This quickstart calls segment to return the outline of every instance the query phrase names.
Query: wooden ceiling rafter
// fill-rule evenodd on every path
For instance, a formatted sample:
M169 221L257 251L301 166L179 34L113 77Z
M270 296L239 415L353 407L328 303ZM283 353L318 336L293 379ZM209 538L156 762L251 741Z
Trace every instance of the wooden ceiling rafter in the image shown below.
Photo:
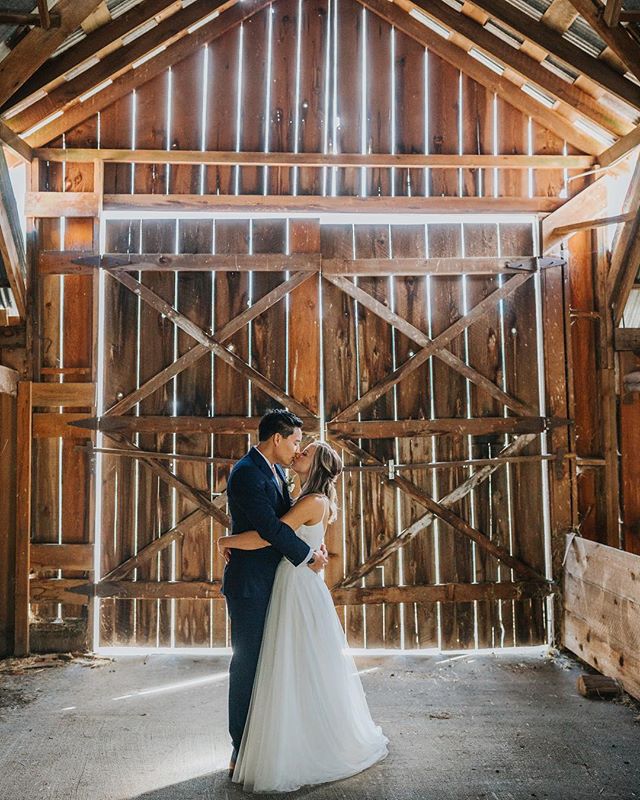
M103 89L69 108L65 113L50 120L36 131L26 138L30 145L38 147L44 145L110 105L123 96L155 77L166 69L181 61L206 44L216 40L233 28L249 19L269 4L272 0L243 0L243 2L224 3L226 10L188 35L179 39L133 69L129 69L107 85ZM212 14L216 9L210 8Z
M137 29L146 24L153 18L159 18L181 7L181 3L174 0L145 0L125 13L89 33L79 42L44 64L12 95L2 108L3 112L42 90L46 91L64 81L64 76L91 59L101 58L108 53L122 46L122 40Z
M493 19L507 26L521 37L533 43L577 72L631 106L640 109L640 86L629 80L603 61L595 58L562 36L559 31L533 18L505 0L472 0L473 5L485 12Z
M555 100L564 115L571 119L577 115L587 117L594 123L617 136L623 136L631 130L634 124L609 110L577 85L569 83L544 67L541 63L525 52L515 48L489 31L469 16L453 9L442 0L402 0L399 5L416 8L440 22L452 32L450 39L464 51L479 50L498 62L505 71L505 75L519 87L532 84Z
M53 53L62 44L66 38L78 28L84 19L92 13L102 0L60 0L51 10L60 15L61 22L60 26L47 29L34 27L29 32L0 63L0 106L4 104Z
M547 108L517 87L512 81L488 68L466 52L458 45L444 38L414 18L398 5L387 0L357 0L360 4L412 39L493 92L507 102L583 152L595 155L603 149L602 145L593 137L577 129L571 120L554 110Z
M135 65L161 48L167 48L183 40L190 41L192 28L215 13L221 15L235 4L237 0L221 0L213 4L208 0L197 0L187 6L166 17L159 23L129 42L125 48L114 49L87 69L76 74L69 80L60 82L45 95L10 118L10 126L19 133L29 130L53 113L66 112L75 105L82 104L89 94L110 81L114 81L130 71L135 71ZM196 46L188 47L188 52L195 50Z
M607 23L605 17L607 7L598 0L571 0L572 4L590 26L603 40L610 49L636 78L640 80L640 47L637 41L632 38L624 26L618 22L614 25ZM608 4L613 1L608 0Z

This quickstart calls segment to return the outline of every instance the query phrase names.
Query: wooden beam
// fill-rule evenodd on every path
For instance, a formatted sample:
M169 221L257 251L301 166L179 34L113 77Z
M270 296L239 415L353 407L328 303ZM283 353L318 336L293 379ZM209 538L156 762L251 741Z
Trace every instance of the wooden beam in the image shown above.
M87 16L100 4L101 0L59 0L52 10L61 17L61 25L47 30L34 26L0 63L0 105L4 105L19 87L45 62L70 34L76 30Z
M509 396L489 381L483 383L477 378L471 378L468 371L464 371L456 357L454 362L449 356L453 355L444 349L451 341L468 327L477 319L483 316L486 310L511 293L529 279L529 274L515 276L482 300L472 309L434 339L430 339L422 334L428 341L417 353L392 372L384 379L367 391L364 395L337 414L330 422L351 420L388 391L432 356L440 358L470 379L489 390L489 386L493 387L490 391L495 396L496 391L500 393L500 401L510 407L517 403L519 413L533 415L538 413L525 404ZM363 297L359 301L371 305L370 301Z
M80 217L98 217L100 208L100 197L97 192L27 192L25 196L25 216L39 218Z
M162 17L177 10L178 5L174 0L146 0L123 14L87 34L83 39L54 58L47 61L15 92L11 99L12 106L42 89L46 89L64 80L64 75L91 59L98 58L122 46L122 38L153 18ZM2 111L12 107L6 103Z
M562 240L570 233L562 233L571 225L584 220L589 220L595 217L607 208L612 186L612 175L606 174L595 181L570 199L560 208L545 218L542 222L542 252L547 253L553 250L557 250Z
M515 600L527 598L548 596L552 591L548 583L532 581L523 581L519 582L507 582L449 583L429 585L366 587L332 590L332 598L336 606L346 605L404 603L467 602L501 600Z
M4 153L0 146L0 253L18 312L19 318L25 319L26 307L26 279L27 273L25 248L20 223L19 213Z
M46 161L81 163L93 162L97 159L110 163L134 163L244 166L317 167L419 168L424 167L439 168L572 169L590 169L599 159L589 155L526 155L511 154L499 155L475 154L391 154L375 153L363 154L333 153L250 152L222 151L66 148L39 148L34 151L35 156Z
M63 544L35 543L31 545L30 557L31 567L37 569L68 569L86 571L93 571L93 560L94 546L90 544Z
M358 259L338 258L322 259L322 273L328 280L330 275L345 276L380 276L384 275L409 276L424 274L456 275L471 274L477 275L508 274L525 271L535 272L538 266L538 258L525 256L504 258L494 257L426 258L370 258Z
M482 51L503 66L508 77L520 88L526 83L533 83L545 93L555 98L563 115L573 120L579 114L619 137L629 132L632 123L609 110L577 85L569 83L548 70L524 51L515 48L492 33L466 14L455 11L442 0L404 0L400 5L417 8L446 26L452 33L451 40L467 52L473 48Z
M532 581L511 582L456 583L407 586L392 586L369 588L338 589L331 592L335 606L350 605L428 602L468 602L488 600L512 600L547 596L551 591L548 584ZM185 598L222 599L219 581L124 581L113 579L103 580L94 585L84 583L73 587L74 594L81 590L89 596L105 598L154 599Z
M242 359L223 346L212 336L206 333L149 288L136 280L127 273L110 273L115 278L159 313L170 319L176 326L191 336L200 344L204 345L223 361L262 389L273 398L296 413L306 417L315 417L308 409L267 378L254 369Z
M191 416L127 416L112 414L114 415L82 419L72 425L80 429L100 431L104 433L205 433L223 435L236 435L257 432L260 417L222 416L209 417ZM317 418L307 416L302 418L305 430L319 432L319 423Z
M614 225L631 220L636 216L634 212L629 212L607 217L578 221L554 228L553 235L563 237L580 230L592 229Z
M60 18L58 14L48 14L50 23L46 26L42 24L42 18L40 14L18 13L14 12L2 11L0 14L0 24L15 25L25 25L37 27L41 27L47 29L60 26ZM38 0L38 7L40 7L44 0Z
M534 119L544 127L551 130L584 153L597 154L602 148L593 138L578 131L570 120L557 112L546 108L517 87L507 78L486 67L455 44L445 39L387 0L358 0L362 5L413 39L462 71L467 75Z
M14 132L4 121L0 119L0 146L4 146L11 150L13 154L23 161L30 162L33 160L33 151L29 144Z
M334 588L350 588L379 565L390 555L398 550L431 525L436 517L435 513L429 510L400 532L397 536L383 544L376 550L360 565L347 576ZM445 508L455 507L457 503L483 482L500 467L503 463L495 463L475 470L466 480L447 495L439 500L439 505ZM519 454L536 438L536 434L526 434L519 437L499 452L498 456L503 458Z
M90 438L91 434L89 430L77 427L77 423L91 418L87 413L60 413L56 412L44 413L37 412L33 414L33 435L34 439L60 438L67 439L86 439Z
M375 196L365 197L348 196L328 197L305 195L292 196L288 195L171 195L136 194L132 195L104 195L104 210L128 211L133 214L149 211L207 211L214 213L227 211L246 213L265 211L274 213L303 212L310 215L325 212L360 212L397 214L420 213L549 213L563 205L564 201L558 198L546 197L392 197ZM62 217L66 213L61 210L57 214Z
M582 49L570 42L559 33L543 23L534 19L509 2L502 0L473 0L473 4L487 13L493 18L509 27L521 36L532 42L616 96L633 106L640 109L640 87L625 78L618 72L602 61L594 58Z
M45 30L50 29L54 23L48 7L48 0L37 0L37 4L41 27ZM57 20L58 24L59 24L59 19Z
M14 654L19 657L29 654L29 584L30 562L31 512L32 456L32 382L22 380L18 385L17 410L17 508L16 513L15 602Z
M93 253L72 251L41 251L39 255L39 270L41 274L91 274L97 269L107 269L113 272L122 271L258 271L282 272L289 271L300 273L295 280L302 281L321 268L321 253L299 254L273 253L216 255L208 254L128 254L124 256L117 254L106 254L99 256Z
M82 578L32 578L29 583L30 589L30 602L35 604L48 603L65 603L77 605L87 605L89 601L89 597L83 597L82 593L72 591L86 585L86 579Z
M219 7L223 12L215 19L174 42L151 58L135 68L131 68L117 77L100 91L72 106L61 116L48 122L27 137L31 145L38 146L48 143L67 130L71 129L154 77L247 20L269 4L270 0L244 0L240 2L234 1ZM209 3L209 13L215 8Z
M11 117L11 127L18 132L30 129L53 112L61 111L66 114L74 105L81 104L89 92L135 69L133 65L162 47L167 48L183 39L187 41L189 47L194 49L189 30L217 10L219 14L235 4L226 0L212 4L211 0L196 0L187 6L180 7L141 35L130 40L125 46L106 53L94 63L90 62L89 68L75 73L48 89L46 94Z
M636 351L640 352L640 328L617 328L615 331L615 347L616 351Z
M95 399L96 383L76 383L70 382L68 383L34 383L32 393L34 406L90 407L95 405Z
M603 15L606 7L598 0L571 0L572 4L580 14L613 52L626 66L631 73L640 80L640 48L637 43L621 25L611 27L604 22Z
M620 19L620 13L622 9L622 0L606 0L606 5L604 6L603 17L604 22L608 27L613 28L618 26Z
M628 223L634 226L630 240L623 256L620 270L619 279L614 288L610 301L614 309L614 322L616 326L621 322L629 296L640 271L640 209L636 216L635 223Z
M371 439L402 437L416 437L442 434L449 435L465 435L474 436L495 434L499 435L508 434L539 433L548 429L552 423L544 417L522 417L441 418L430 420L385 420L381 419L340 422L329 422L327 428L329 433L340 436ZM568 420L563 420L563 424L568 424Z
M610 147L602 152L598 158L600 165L604 168L613 164L622 158L634 149L640 145L640 124L616 142Z

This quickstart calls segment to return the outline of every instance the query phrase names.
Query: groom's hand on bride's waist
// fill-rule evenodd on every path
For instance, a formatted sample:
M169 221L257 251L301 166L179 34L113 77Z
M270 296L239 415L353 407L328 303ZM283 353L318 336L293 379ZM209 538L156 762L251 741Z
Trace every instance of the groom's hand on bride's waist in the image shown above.
M321 549L313 552L311 560L306 564L310 569L317 573L321 571L328 563L328 555L326 549L323 545Z

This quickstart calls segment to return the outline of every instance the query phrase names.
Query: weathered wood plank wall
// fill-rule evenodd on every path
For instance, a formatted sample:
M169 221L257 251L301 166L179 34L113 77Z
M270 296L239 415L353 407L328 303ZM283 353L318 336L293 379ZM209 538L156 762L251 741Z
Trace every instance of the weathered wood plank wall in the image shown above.
M452 67L359 6L344 0L281 0L122 99L54 145L132 148L408 153L563 153L564 143ZM417 345L327 281L322 281L322 320L315 278L230 338L234 352L305 404L329 418L353 402L417 349ZM575 190L560 170L339 168L105 164L105 193L335 194L528 197ZM465 647L535 643L546 637L543 600L345 606L344 611L349 641L356 646ZM316 224L314 249L327 258L526 255L535 252L531 224L441 222L424 225L424 220L410 224ZM295 219L167 219L109 220L104 245L107 252L235 254L297 252ZM104 279L104 409L108 408L191 347L193 341L108 275ZM103 575L170 528L193 506L132 458L102 458L101 570ZM453 342L450 349L499 386L535 407L538 399L535 285L531 280ZM539 462L501 467L454 509L490 537L542 571L544 567L541 469ZM226 620L220 602L207 599L117 599L101 600L101 644L222 645L228 642ZM327 579L334 584L424 511L420 505L382 486L379 472L351 470L341 480L342 515L328 536L333 558ZM439 521L363 579L362 586L511 580L511 572ZM127 412L131 415L259 415L274 401L221 361L207 355ZM204 329L217 329L287 278L283 273L233 272L147 273L140 280ZM500 276L360 277L356 284L428 334L435 335L501 284ZM502 416L505 408L437 359L431 359L363 413L361 419ZM41 276L43 367L92 368L86 333L92 327L91 276ZM136 580L220 580L222 565L213 545L221 524L203 522L134 573ZM34 540L59 541L59 453L66 480L87 480L76 444L38 439L36 457L37 515ZM360 441L377 459L413 463L494 456L507 440L505 436L468 437L459 435ZM235 459L247 451L248 434L165 434L137 433L133 442L142 449ZM228 465L178 461L170 468L212 498L225 487ZM40 222L40 249L89 247L91 222L68 221L62 242L58 220ZM467 467L438 471L421 466L402 473L420 487L440 497L468 476ZM68 509L84 521L64 541L88 541L90 528L85 501L75 497ZM91 168L67 165L68 189L91 190ZM63 167L44 163L40 190L62 190ZM325 345L314 363L305 332L310 317ZM37 614L57 615L58 605L39 605ZM81 315L85 333L78 339L71 329ZM315 386L294 371L303 362Z

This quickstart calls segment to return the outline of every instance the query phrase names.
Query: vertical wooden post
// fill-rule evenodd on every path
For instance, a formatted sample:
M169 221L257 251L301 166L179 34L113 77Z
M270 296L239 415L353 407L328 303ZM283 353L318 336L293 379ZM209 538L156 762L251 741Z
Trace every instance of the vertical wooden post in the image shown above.
M17 497L16 542L15 593L15 621L14 650L16 656L26 656L29 652L29 593L31 510L32 434L32 382L22 380L18 385L17 427Z
M613 321L607 288L607 270L608 266L603 228L599 228L592 233L597 244L596 253L595 298L600 317L598 344L599 355L598 364L601 404L601 415L603 454L606 463L604 469L606 532L606 544L618 548L622 547L619 503L620 491L617 422L617 400L615 386L615 358Z

